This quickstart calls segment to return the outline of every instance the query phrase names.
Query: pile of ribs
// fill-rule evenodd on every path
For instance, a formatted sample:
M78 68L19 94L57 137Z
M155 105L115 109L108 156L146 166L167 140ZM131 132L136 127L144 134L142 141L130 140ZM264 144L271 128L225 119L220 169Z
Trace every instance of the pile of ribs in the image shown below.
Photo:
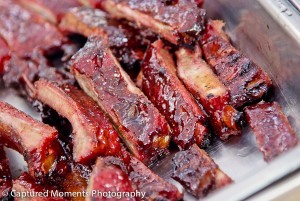
M264 96L272 85L272 81L265 71L233 46L223 29L225 23L220 20L207 19L202 0L66 0L62 1L34 0L2 0L0 4L0 88L12 88L34 108L40 113L42 121L34 119L9 103L0 101L0 199L6 200L13 199L11 192L87 192L78 196L52 194L47 197L38 197L34 200L113 200L117 198L105 197L91 192L142 192L137 196L121 197L120 200L167 200L174 201L183 200L186 192L198 198L202 198L233 183L232 179L217 165L205 150L215 140L227 141L241 135L244 125L250 125L256 138L257 146L268 163L282 153L297 145L298 139L278 102L265 102ZM10 172L10 164L5 152L8 147L21 153L28 165L28 171L16 176ZM163 178L150 170L159 161L174 151L172 175L168 178Z

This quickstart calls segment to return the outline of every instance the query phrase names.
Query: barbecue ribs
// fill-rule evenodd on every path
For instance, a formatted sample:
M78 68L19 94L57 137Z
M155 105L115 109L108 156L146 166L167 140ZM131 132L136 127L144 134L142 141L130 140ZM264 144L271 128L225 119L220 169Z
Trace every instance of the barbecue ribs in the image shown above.
M288 150L297 145L298 141L297 137L290 124L287 118L282 111L280 105L276 102L270 103L262 102L255 105L246 107L244 110L245 112L246 118L256 137L258 147L263 154L266 161L270 161L283 152Z
M182 149L186 149L193 144L196 143L200 146L206 143L207 136L209 131L205 126L207 117L203 110L187 90L176 75L176 68L172 56L168 51L161 40L159 40L150 45L142 64L142 90L158 109L166 118L173 131L173 141Z
M225 24L221 21L214 20L209 20L206 27L205 32L201 40L202 47L204 55L209 65L214 69L218 76L225 86L229 88L231 97L232 105L235 107L240 107L259 99L264 95L272 84L272 81L264 71L252 61L244 56L235 48L231 44L226 34L222 29Z
M95 36L90 38L85 46L78 52L74 55L70 63L71 69L82 89L97 102L102 109L107 113L121 135L121 137L131 152L139 159L148 164L154 161L157 157L166 152L170 139L170 128L165 119L151 103L143 93L133 83L112 54L108 47L107 41Z

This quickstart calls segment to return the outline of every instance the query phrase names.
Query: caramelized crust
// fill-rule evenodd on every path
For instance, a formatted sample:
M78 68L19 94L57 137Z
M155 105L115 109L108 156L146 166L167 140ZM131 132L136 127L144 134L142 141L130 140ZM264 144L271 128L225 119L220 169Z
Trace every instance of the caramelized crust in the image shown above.
M107 116L102 111L95 101L82 91L73 86L66 84L60 85L44 80L40 80L35 83L36 93L36 98L45 104L46 104L55 110L62 116L68 119L71 123L73 127L73 158L75 162L86 163L95 160L98 156L113 155L117 155L121 147L117 132L114 129Z
M0 145L0 200L5 199L4 195L11 191L12 186L12 182L11 173L9 167L9 163L5 153L4 149L2 145Z
M0 37L0 77L4 72L4 66L6 62L10 59L11 55L10 56L10 51L5 41Z
M182 149L186 149L193 144L196 143L201 146L209 130L204 126L206 121L207 116L200 107L195 100L186 89L179 79L176 74L176 68L172 56L164 46L163 42L159 40L152 44L148 50L142 64L142 90L151 101L166 118L173 131L173 141Z
M111 50L114 55L126 70L131 70L138 67L140 62L143 58L144 54L149 43L149 41L152 41L156 39L156 35L152 32L144 29L139 29L131 23L127 22L123 20L117 20L109 18L107 14L100 10L83 7L79 8L74 8L69 11L62 20L59 26L61 30L65 32L78 33L83 35L87 37L94 35L99 35L103 37L107 37L109 44Z
M240 107L248 103L252 102L261 98L272 84L272 81L264 71L252 61L241 54L238 50L233 47L229 41L228 37L222 29L225 24L221 21L216 21L210 20L207 24L205 32L203 37L201 41L204 54L207 61L210 65L216 72L218 76L225 86L229 88L230 92L232 105L235 107Z
M51 196L51 191L55 192L57 189L54 188L44 184L41 184L32 177L27 173L23 173L22 175L13 182L13 190L17 193L25 193L30 195L22 197L15 197L14 200L19 201L50 201L48 200L55 201L64 201L65 199L61 197L57 197ZM49 191L48 192L48 197L43 196L45 195L37 196L29 196L33 194L41 192L41 193ZM18 194L14 195L18 196Z
M29 171L31 175L35 177L44 178L49 175L55 170L55 167L58 167L60 163L64 163L64 158L61 158L62 154L62 150L60 145L57 139L57 131L53 128L35 120L30 117L22 112L14 108L10 105L4 102L0 102L0 138L1 142L5 143L5 146L15 149L22 153L25 159L28 163Z
M0 1L0 34L6 41L11 51L21 57L25 57L30 55L35 48L39 48L43 50L50 54L54 49L60 47L64 40L63 36L56 27L46 22L40 17L29 12L13 1L11 0L7 0L3 1Z
M17 0L19 1L21 5L30 10L33 12L35 12L47 20L55 24L59 22L65 14L66 13L67 13L70 8L82 6L81 5L77 0Z
M192 43L199 35L203 29L206 15L205 10L198 7L199 3L195 0L178 0L174 1L148 0L102 0L97 4L94 0L91 4L100 8L108 12L113 18L124 18L137 24L145 27L155 32L173 44L186 43Z
M148 164L154 161L159 155L166 153L170 138L170 129L165 119L138 88L134 84L121 67L109 49L106 41L98 37L91 37L85 46L73 56L71 63L71 70L84 91L96 101L99 105L109 116L119 131L123 140L131 152L139 159Z
M131 181L129 179L125 172L124 172L119 168L117 166L105 164L103 160L99 158L97 161L90 178L89 183L87 190L88 191L89 195L86 200L89 201L105 201L110 199L103 197L102 197L96 193L98 192L113 192L117 193L126 192L135 192L135 188ZM130 198L124 197L119 198L121 199L118 198L118 200L125 201L130 201L141 200L137 197L128 197ZM111 199L117 199L116 197L115 197Z
M241 134L241 128L238 122L240 115L241 114L230 105L230 95L228 90L219 80L212 70L204 60L202 60L202 55L201 50L197 45L194 50L189 49L184 47L179 49L176 53L177 59L177 69L178 75L184 83L187 88L194 96L203 106L205 110L209 115L209 119L212 126L215 132L222 140L226 140L232 135L236 135Z
M179 152L174 156L173 161L173 173L172 177L179 182L191 193L198 198L203 198L208 194L229 184L232 183L231 178L221 171L218 166L214 162L207 154L204 150L200 149L197 145L193 145L189 150Z
M277 102L269 103L262 102L253 106L249 106L245 108L245 112L246 118L256 137L256 141L260 150L263 154L266 161L270 161L282 153L288 150L297 145L298 139L287 118L282 111L281 107Z

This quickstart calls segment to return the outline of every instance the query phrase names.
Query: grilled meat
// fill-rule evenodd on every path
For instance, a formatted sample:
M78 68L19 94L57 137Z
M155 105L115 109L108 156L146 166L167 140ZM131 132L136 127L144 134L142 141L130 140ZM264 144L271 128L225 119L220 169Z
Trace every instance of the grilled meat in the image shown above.
M111 19L107 14L100 10L83 7L71 9L62 20L59 26L63 32L72 33L78 33L83 35L87 37L94 35L99 35L103 37L107 37L111 51L125 69L126 71L132 73L134 78L139 70L140 62L144 56L146 49L150 42L150 41L154 41L157 37L153 32L143 29L137 28L134 24L127 22L123 20L119 20Z
M172 140L182 149L186 149L193 144L196 143L200 146L205 143L208 133L209 132L205 125L207 117L202 109L181 82L177 76L175 64L171 55L166 48L161 40L159 40L152 44L148 50L142 65L142 89L145 94L166 118L173 131Z
M173 161L173 173L172 177L179 182L190 192L198 198L203 198L208 194L229 184L232 183L231 178L221 171L218 166L214 162L207 154L205 151L200 149L197 145L193 145L189 150L179 152L174 156Z
M194 50L189 49L184 47L179 49L176 53L177 59L177 69L178 75L184 83L187 88L194 96L203 106L205 110L209 115L209 119L212 126L215 132L222 140L226 140L229 136L241 134L241 128L239 122L240 113L236 110L230 105L230 96L229 91L219 80L212 70L204 60L202 60L202 55L201 50L197 45Z
M39 178L43 178L47 177L58 167L66 162L63 156L63 151L57 139L58 134L56 130L49 126L37 121L6 103L0 101L0 139L5 145L18 151L24 155L25 159L28 163L29 169L30 174L35 177Z
M133 156L129 155L125 160L120 158L112 157L106 157L102 159L108 165L114 165L118 167L128 174L130 180L137 188L140 192L144 192L145 196L144 200L160 200L177 201L182 199L183 195L175 186L168 182L164 180L153 172L141 162Z
M199 8L200 2L193 0L178 0L174 1L148 0L103 0L98 2L93 1L92 5L100 8L108 12L113 18L124 18L137 24L150 29L158 34L170 42L174 44L187 43L191 43L197 39L197 38L203 30L206 16L205 10Z
M251 60L244 56L235 48L231 44L226 34L222 29L225 24L221 21L214 20L209 20L206 27L201 43L204 55L208 63L215 71L218 76L225 86L229 88L230 92L232 105L235 107L240 107L259 99L264 95L272 84L271 80L265 72Z
M87 190L89 194L86 200L89 201L105 201L110 199L97 194L100 192L123 193L129 192L127 193L135 192L135 187L129 179L125 172L122 171L119 167L112 165L105 164L103 160L99 158L97 161L90 178L89 184ZM142 200L137 197L125 197L112 197L111 199L117 199L123 201L131 201Z
M165 153L169 144L170 136L170 129L165 119L138 88L133 83L112 54L108 47L107 41L95 36L90 38L86 45L78 53L73 56L71 63L71 70L83 90L96 101L99 105L109 116L121 135L121 137L131 152L139 159L148 164L152 162L159 156Z
M44 80L40 80L35 83L36 92L36 96L38 100L54 109L62 116L68 119L71 123L73 127L73 158L75 162L86 163L95 160L100 155L104 156L107 155L117 155L120 151L121 147L118 134L113 127L108 118L102 111L95 101L79 89L71 85L66 84L60 85Z
M255 134L258 147L263 154L266 161L270 161L282 153L288 150L297 145L298 141L297 137L289 122L287 118L282 111L281 107L277 102L269 103L261 102L253 106L249 106L244 109L247 121Z
M10 0L6 0L4 1L0 1L0 34L7 43L11 51L15 53L18 56L22 58L30 56L34 49L39 49L43 50L47 54L52 54L54 50L61 47L61 46L66 40L59 30L51 24L45 21L39 16L29 12L14 1Z

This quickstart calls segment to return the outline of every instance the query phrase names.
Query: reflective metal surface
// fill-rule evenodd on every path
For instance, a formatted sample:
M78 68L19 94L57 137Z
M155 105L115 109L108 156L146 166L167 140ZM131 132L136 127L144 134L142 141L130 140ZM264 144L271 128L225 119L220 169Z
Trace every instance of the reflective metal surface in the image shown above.
M300 19L299 12L286 0L206 0L205 6L210 17L216 19L223 19L226 23L226 30L236 47L262 67L271 77L274 82L275 88L271 91L273 95L267 96L267 99L273 98L281 104L285 113L288 117L295 131L299 134L300 130L300 31ZM206 150L224 172L234 179L235 183L224 189L209 196L206 200L243 200L249 198L274 182L295 171L300 168L300 147L297 147L268 164L263 161L262 155L256 147L255 139L249 128L245 128L242 137L236 137L225 143L221 142L217 140ZM1 91L0 92L0 98L35 117L39 118L26 103L22 99L18 98L9 91ZM181 186L170 178L172 168L171 159L173 155L170 155L153 167L153 170L162 177L175 183L177 185ZM185 200L197 200L186 193ZM24 167L24 163L20 162L20 167Z

